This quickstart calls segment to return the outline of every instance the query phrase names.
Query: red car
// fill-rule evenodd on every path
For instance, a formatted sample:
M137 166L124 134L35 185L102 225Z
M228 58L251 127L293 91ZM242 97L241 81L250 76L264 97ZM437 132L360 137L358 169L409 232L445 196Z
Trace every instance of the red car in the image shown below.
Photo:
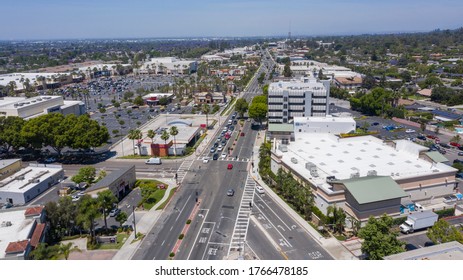
M245 136L245 133L243 132L241 132L240 136Z
M233 169L233 165L232 164L228 164L227 169L229 170Z
M437 136L430 135L426 135L427 138L431 139L435 139L436 137Z
M449 144L452 146L459 148L461 145L455 142L450 142Z

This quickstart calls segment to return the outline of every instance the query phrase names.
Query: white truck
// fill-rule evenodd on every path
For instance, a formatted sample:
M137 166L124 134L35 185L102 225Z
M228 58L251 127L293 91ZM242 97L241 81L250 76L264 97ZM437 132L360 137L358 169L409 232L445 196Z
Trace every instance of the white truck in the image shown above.
M435 213L431 211L424 211L422 212L416 212L409 215L404 223L400 225L400 228L401 232L406 234L414 232L416 230L424 229L433 226L434 224L438 219L438 215Z
M158 165L161 164L161 158L151 158L147 160L146 159L145 164L151 165L150 164Z

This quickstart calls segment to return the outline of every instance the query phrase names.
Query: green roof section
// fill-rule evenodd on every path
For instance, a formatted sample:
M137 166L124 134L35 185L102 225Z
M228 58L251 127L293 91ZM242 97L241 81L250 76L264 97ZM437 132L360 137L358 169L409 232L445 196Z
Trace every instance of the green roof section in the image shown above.
M289 124L269 123L268 126L268 131L273 132L292 132L294 131L294 127L293 124Z
M345 180L341 180L337 182L344 184L346 188L352 195L356 199L359 204L363 204L370 203L387 200L398 198L407 197L407 195L402 189L391 177L385 176L368 176L366 177L354 178Z
M437 151L429 151L431 152L426 152L425 155L426 155L432 160L437 163L445 162L449 161L448 159L439 152Z

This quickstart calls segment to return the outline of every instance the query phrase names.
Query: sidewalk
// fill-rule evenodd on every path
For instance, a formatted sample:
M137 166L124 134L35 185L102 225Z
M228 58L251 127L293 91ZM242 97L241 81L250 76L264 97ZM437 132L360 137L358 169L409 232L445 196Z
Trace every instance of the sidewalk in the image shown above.
M141 233L146 235L153 227L156 223L163 210L156 210L168 197L173 188L176 187L175 181L172 179L162 179L169 185L163 198L147 212L144 214L136 225L137 233ZM113 260L130 260L140 245L142 241L131 242L136 238L133 231L132 233L118 252L117 252L113 258ZM135 212L135 215L144 213L144 211L140 212Z
M268 195L272 197L276 202L278 204L303 228L312 236L314 240L322 246L334 259L341 260L353 260L358 259L348 250L334 237L326 238L321 235L310 225L296 212L284 201L276 194L273 191L261 178L257 171L258 169L258 161L259 149L260 145L264 142L265 136L265 131L260 131L255 143L253 150L254 154L257 155L255 166L250 170L250 174L256 182L259 185L263 187Z

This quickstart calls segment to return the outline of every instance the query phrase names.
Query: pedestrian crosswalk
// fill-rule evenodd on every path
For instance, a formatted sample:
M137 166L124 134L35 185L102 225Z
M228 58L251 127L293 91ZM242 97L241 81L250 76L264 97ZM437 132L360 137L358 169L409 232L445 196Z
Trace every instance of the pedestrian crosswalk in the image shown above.
M250 219L250 216L252 212L252 207L254 196L256 184L254 180L248 175L246 181L244 188L243 195L241 201L240 206L236 220L232 237L229 249L228 255L234 251L242 251L246 237Z
M220 156L220 158L216 160L221 161L235 161L244 162L248 162L251 160L248 158L239 158L231 157L221 158ZM199 160L201 161L205 158L203 157L199 157L195 160ZM212 161L212 157L208 157L210 161L211 159Z
M194 162L194 159L188 158L184 160L183 160L177 171L177 181L181 183L185 177L188 171L191 167Z

